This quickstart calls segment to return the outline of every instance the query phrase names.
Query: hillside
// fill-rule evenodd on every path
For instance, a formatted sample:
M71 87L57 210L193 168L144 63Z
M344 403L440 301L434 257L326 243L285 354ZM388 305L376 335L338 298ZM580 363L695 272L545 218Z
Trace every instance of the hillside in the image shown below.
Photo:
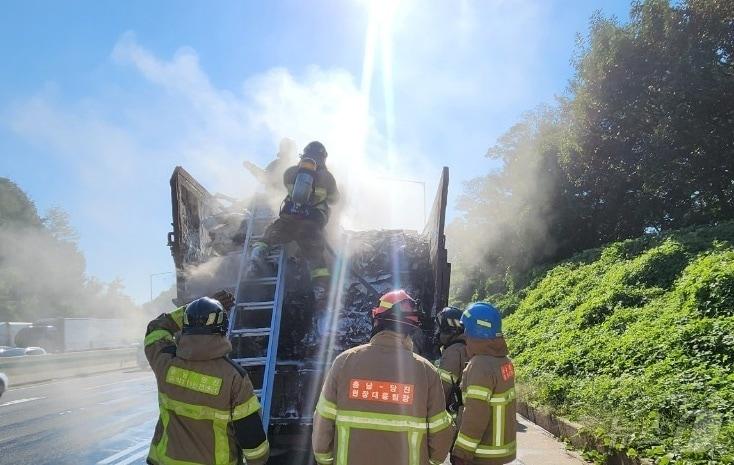
M653 236L619 242L585 252L542 273L529 286L515 293L490 297L506 314L506 330L526 400L586 425L608 443L633 455L658 458L657 463L697 464L734 463L734 271L734 221L716 226L682 230L660 237Z

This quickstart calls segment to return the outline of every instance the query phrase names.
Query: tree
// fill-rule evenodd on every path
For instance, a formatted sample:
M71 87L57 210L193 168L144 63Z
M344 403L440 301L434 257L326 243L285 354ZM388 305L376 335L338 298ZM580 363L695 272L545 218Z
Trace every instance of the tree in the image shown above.
M21 189L12 181L7 178L0 177L0 227L20 226L35 227L41 227L41 221L38 215L35 205Z
M448 228L455 266L464 276L471 276L472 287L459 292L462 299L470 297L470 289L486 294L521 276L535 266L569 257L574 253L612 241L640 236L645 233L716 222L734 218L734 27L734 3L723 0L691 0L672 6L668 0L649 0L633 3L630 24L623 25L597 14L591 20L588 37L581 44L574 59L575 71L566 96L554 106L531 112L499 139L486 155L503 163L499 170L468 182L458 203L459 219Z
M0 321L34 321L42 318L57 317L119 317L128 319L138 326L141 319L140 310L124 291L121 281L115 280L106 284L86 275L86 264L84 256L77 247L78 234L70 225L68 213L57 207L50 208L43 219L39 218L36 208L26 194L14 182L0 177Z
M46 213L46 216L42 219L42 223L55 239L59 241L76 244L79 238L78 234L71 226L68 213L59 207L55 206L50 208Z

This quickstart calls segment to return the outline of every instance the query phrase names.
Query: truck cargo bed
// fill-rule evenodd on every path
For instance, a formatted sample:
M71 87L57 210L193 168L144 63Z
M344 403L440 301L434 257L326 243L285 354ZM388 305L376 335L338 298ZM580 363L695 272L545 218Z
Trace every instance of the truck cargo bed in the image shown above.
M314 315L312 291L307 266L294 243L286 248L288 263L286 273L270 421L270 437L275 453L280 449L292 451L310 447L309 434L313 411L325 371L335 356L344 349L368 342L371 331L370 310L375 306L378 294L402 287L421 302L423 330L413 334L416 351L432 360L437 356L433 342L434 318L437 312L447 304L450 268L446 258L444 232L449 170L444 168L429 220L422 232L398 230L348 231L333 245L337 257L332 257L332 303L326 316ZM238 238L245 237L247 212L242 207L246 202L226 205L220 202L182 168L177 166L171 179L173 230L168 240L177 270L177 303L182 303L223 288L233 292L242 255ZM256 337L233 339L233 359L240 353L253 353L253 344L268 344ZM262 328L265 323L256 311L237 312L237 317L251 320L235 322L237 328ZM262 366L247 367L256 390L262 384ZM220 235L223 231L231 236L231 245ZM316 331L319 319L323 328Z

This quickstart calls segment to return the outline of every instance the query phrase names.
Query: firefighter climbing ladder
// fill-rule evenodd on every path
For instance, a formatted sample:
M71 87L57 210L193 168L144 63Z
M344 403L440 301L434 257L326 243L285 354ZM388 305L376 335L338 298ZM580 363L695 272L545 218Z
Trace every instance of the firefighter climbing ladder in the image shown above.
M248 371L262 406L262 419L266 432L269 424L274 382L284 289L286 257L285 249L281 246L271 248L267 261L274 265L274 276L249 276L248 271L251 253L251 245L261 238L265 227L274 219L269 208L260 208L257 203L253 202L240 264L235 294L235 306L230 317L230 337L233 347L234 360ZM261 373L262 383L258 383Z

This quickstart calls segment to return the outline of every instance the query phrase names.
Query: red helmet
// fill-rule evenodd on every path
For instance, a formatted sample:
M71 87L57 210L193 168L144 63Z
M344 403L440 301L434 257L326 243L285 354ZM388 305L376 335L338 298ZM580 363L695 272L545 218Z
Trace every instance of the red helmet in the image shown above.
M382 296L377 307L372 310L373 321L381 320L388 321L401 322L416 326L419 324L418 303L404 290L401 289L389 292Z

